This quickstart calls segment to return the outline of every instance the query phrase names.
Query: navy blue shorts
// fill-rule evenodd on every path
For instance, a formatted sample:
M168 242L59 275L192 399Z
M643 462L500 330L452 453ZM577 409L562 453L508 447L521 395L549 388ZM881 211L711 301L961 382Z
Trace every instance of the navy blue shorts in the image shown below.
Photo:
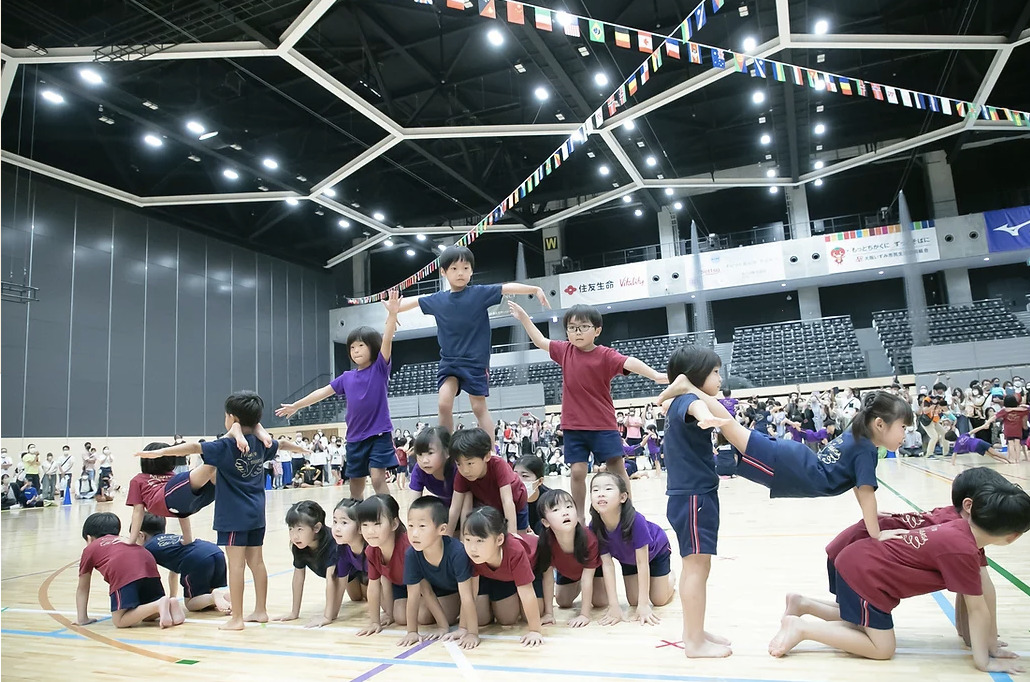
M516 527L518 531L529 529L529 509L527 503L527 506L516 512Z
M397 585L391 583L393 601L408 599L407 585Z
M217 531L217 540L216 544L220 546L237 547L247 547L262 546L265 534L265 526L257 529L233 531Z
M838 576L832 559L827 558L827 566L828 588L831 594L837 595L837 588Z
M517 585L512 581L501 581L485 577L480 577L478 596L487 596L491 602L496 602L501 601L518 593ZM537 598L543 598L542 576L537 576L532 583L535 594Z
M455 377L458 382L458 390L456 395L464 391L470 396L483 397L489 396L489 368L471 368L451 363L442 360L439 364L437 381L439 389L449 377Z
M397 466L396 451L393 445L391 433L384 433L359 441L346 443L346 456L345 475L346 479L364 478L370 474L370 468L386 469Z
M174 475L166 484L164 490L165 504L171 514L181 518L190 516L213 502L215 497L215 484L207 483L198 491L193 491L190 484L190 474L187 472Z
M841 619L847 622L860 626L880 630L892 630L894 626L891 614L881 611L859 595L838 574L836 578L837 596Z
M435 596L439 598L457 594L457 589L450 589L439 587L430 583L431 588Z
M197 565L184 570L180 577L180 582L183 588L183 593L186 598L192 598L198 596L212 593L215 589L227 586L226 564L224 556L220 553L217 555L209 556Z
M649 561L649 572L651 578L659 577L667 575L671 572L671 549L658 555ZM637 575L638 571L636 564L628 564L620 562L622 572L624 577L633 575Z
M624 453L621 435L615 430L600 431L564 430L564 460L568 464L587 462L591 453L594 455L594 462L598 464L614 457L623 457Z
M736 474L768 488L772 487L777 455L778 442L765 435L752 431L749 437L746 452L740 453L739 461L736 470ZM781 443L792 443L808 450L803 444L785 440Z
M578 579L573 579L566 576L556 569L555 570L555 585L566 585L579 583L581 581Z
M157 601L166 595L160 578L147 577L139 579L128 584L110 594L112 612L134 608Z
M667 504L667 516L672 527L676 533L681 557L697 554L716 555L718 534L720 520L718 492L714 490L708 493L699 495L670 495Z

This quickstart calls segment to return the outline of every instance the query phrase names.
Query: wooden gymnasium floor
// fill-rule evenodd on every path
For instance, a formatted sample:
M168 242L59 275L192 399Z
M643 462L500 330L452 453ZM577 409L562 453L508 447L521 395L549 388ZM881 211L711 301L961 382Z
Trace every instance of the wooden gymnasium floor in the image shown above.
M709 589L708 629L733 639L734 656L723 660L687 661L676 647L681 625L679 599L658 610L663 622L655 628L629 623L572 630L563 625L571 612L558 609L559 624L545 628L546 645L530 652L518 645L519 628L488 627L480 648L465 652L439 642L398 649L398 627L368 639L355 637L356 627L364 622L364 605L345 602L340 622L320 630L303 630L299 622L248 627L245 632L221 632L214 614L191 614L184 626L164 631L151 625L118 631L106 619L85 629L71 626L82 520L97 508L117 511L127 528L129 509L121 502L5 512L0 523L2 550L2 616L2 679L262 679L447 680L593 679L734 681L875 679L887 681L987 679L974 669L951 624L953 594L933 594L906 601L895 612L899 652L890 663L860 660L808 643L783 660L769 658L765 647L777 628L787 590L826 596L824 545L838 530L860 518L853 495L813 500L769 500L766 490L741 479L722 481L721 555L713 563ZM948 504L951 478L963 468L986 460L967 454L954 469L946 462L920 459L880 461L878 501L883 511L902 511ZM1030 538L1009 547L988 549L998 593L1000 633L1014 649L1030 657ZM294 501L310 497L331 510L344 488L269 492L265 559L270 577L269 610L273 616L289 610L292 566L283 511ZM664 480L633 481L638 509L665 526ZM302 619L317 613L323 594L322 581L308 575ZM102 618L109 604L105 582L95 575L89 613ZM1030 464L995 466L1013 481L1030 487ZM193 518L197 536L213 540L210 509ZM403 509L411 499L410 490L399 494ZM547 482L567 486L567 478Z

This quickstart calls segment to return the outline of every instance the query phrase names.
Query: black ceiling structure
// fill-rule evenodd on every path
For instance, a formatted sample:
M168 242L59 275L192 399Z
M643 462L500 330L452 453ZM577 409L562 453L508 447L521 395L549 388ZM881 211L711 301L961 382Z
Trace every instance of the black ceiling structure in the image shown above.
M7 0L2 6L3 80L2 161L162 214L180 224L309 265L331 266L391 240L417 250L413 271L432 254L432 240L417 240L415 234L459 236L509 194L637 68L644 56L638 51L479 16L475 1L464 11L406 0L125 0L121 2ZM942 149L955 166L968 146L1026 138L1028 130L1007 121L968 120L711 69L683 59L661 70L526 200L488 231L521 239L562 220L617 206L624 195L651 212L677 198L723 190L729 203L734 189L804 184L889 158ZM756 56L982 104L1030 110L1030 2L914 0L729 0L696 37L702 43L736 50L751 37ZM679 0L564 0L545 3L553 9L669 35L695 5ZM822 17L830 22L830 32L818 35L812 27ZM504 40L498 47L486 39L491 28ZM47 101L43 92L58 92L63 102ZM550 95L542 102L533 95L538 87Z

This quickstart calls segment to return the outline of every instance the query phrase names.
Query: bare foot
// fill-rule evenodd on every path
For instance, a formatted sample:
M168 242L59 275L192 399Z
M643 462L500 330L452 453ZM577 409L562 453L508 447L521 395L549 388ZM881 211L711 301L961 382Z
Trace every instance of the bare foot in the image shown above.
M684 640L684 653L687 658L723 658L731 655L732 651L728 646L711 641L706 638L704 642L699 645L695 645Z
M168 628L174 625L170 610L170 599L166 596L158 600L159 616L159 623L161 628Z
M724 637L710 633L706 631L704 633L706 641L725 646L730 646L732 642L728 639Z
M786 603L783 617L790 616L799 616L803 615L801 607L804 598L802 595L794 593L787 593L785 600Z
M797 616L789 615L783 617L781 621L781 628L771 641L768 648L770 655L777 657L781 657L785 655L801 642L803 639L801 632L801 619Z
M173 625L181 625L185 620L185 615L183 608L178 599L169 598L169 612Z
M237 630L235 631L243 630L245 627L244 620L238 617L233 617L218 627L221 630Z
M256 611L243 618L244 622L250 622L267 623L269 619L268 615L266 611Z
M215 591L213 595L215 608L219 611L226 614L231 613L231 603L226 593L222 591Z

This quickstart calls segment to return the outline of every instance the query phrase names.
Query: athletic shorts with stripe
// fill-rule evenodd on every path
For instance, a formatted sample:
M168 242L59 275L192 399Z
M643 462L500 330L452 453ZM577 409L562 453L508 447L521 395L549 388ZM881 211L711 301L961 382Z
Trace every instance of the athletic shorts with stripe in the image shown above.
M670 495L667 504L667 516L672 527L676 533L681 557L697 554L716 555L719 525L720 524L718 490L702 494Z

